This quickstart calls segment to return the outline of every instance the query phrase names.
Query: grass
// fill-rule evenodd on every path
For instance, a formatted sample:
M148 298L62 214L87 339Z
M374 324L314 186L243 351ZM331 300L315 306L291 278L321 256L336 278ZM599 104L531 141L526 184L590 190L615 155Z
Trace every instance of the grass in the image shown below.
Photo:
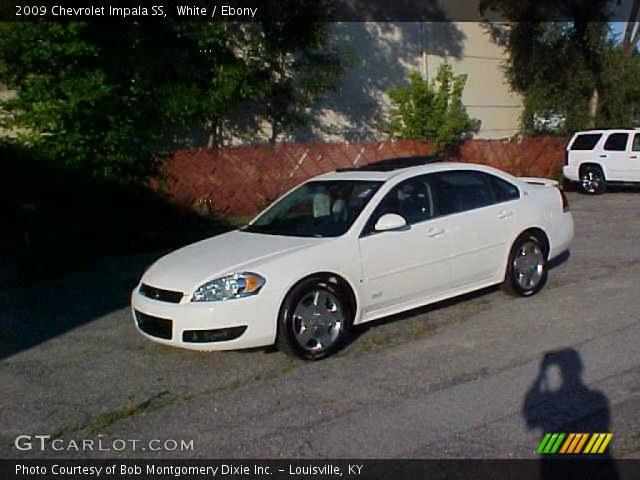
M274 369L261 374L243 379L233 379L221 385L195 393L191 392L181 395L170 396L168 391L164 391L136 404L133 396L128 397L123 406L94 415L84 422L76 425L63 427L50 434L52 440L61 437L79 433L90 436L95 436L103 434L111 427L117 423L146 413L156 411L179 402L188 402L201 397L224 395L232 392L255 381L260 382L271 382L296 369L300 362L288 359L285 363Z
M72 426L64 427L50 434L52 439L75 433L81 433L94 436L103 433L106 429L119 421L133 417L143 413L160 409L175 402L176 398L168 396L169 391L164 391L144 401L136 404L133 396L128 397L125 403L122 407L112 410L100 413L89 418L86 422Z

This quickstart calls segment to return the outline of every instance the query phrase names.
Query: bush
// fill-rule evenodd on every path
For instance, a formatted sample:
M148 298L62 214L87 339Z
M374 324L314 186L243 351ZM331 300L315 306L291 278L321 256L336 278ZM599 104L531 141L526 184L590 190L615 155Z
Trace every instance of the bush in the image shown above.
M466 134L471 132L476 122L469 117L462 102L462 94L466 81L466 75L454 75L452 68L449 64L443 63L439 69L436 77L433 81L423 80L418 72L412 72L410 79L410 84L389 90L392 107L387 128L390 135L395 138L417 140L433 140L435 150L439 151L451 146Z

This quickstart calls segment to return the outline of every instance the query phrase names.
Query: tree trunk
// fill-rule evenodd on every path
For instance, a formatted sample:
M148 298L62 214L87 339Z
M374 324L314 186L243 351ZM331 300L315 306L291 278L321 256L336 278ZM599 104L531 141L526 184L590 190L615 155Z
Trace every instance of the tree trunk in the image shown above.
M597 88L595 88L592 93L592 95L589 104L589 125L588 123L589 128L595 128L598 114L599 100L599 93Z
M208 132L207 139L206 148L210 149L215 148L222 146L222 123L218 117L208 122Z
M631 54L640 37L640 26L637 25L638 15L640 12L640 0L634 0L631 9L626 26L622 46L622 51L626 54ZM635 35L633 34L635 29Z
M278 129L278 122L274 119L272 119L271 123L272 131L271 129L271 134L269 139L269 143L272 147L275 146L279 132Z

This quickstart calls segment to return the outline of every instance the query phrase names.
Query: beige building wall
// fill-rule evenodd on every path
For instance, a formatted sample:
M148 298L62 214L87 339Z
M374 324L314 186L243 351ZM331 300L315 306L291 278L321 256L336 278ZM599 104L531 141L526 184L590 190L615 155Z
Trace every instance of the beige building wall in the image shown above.
M389 111L390 103L386 93L390 88L406 83L412 70L426 71L428 78L433 79L441 62L448 61L457 73L462 73L468 76L463 98L469 114L480 121L480 129L474 138L507 138L517 133L523 108L521 98L510 89L502 68L508 54L491 39L490 33L483 24L475 22L348 22L332 24L330 41L345 54L348 66L340 82L339 90L318 99L318 108L311 113L315 122L297 131L285 139L291 141L359 141L380 140L387 137L381 126ZM242 132L228 132L224 140L226 145L268 141L271 126L263 121L256 132L255 126ZM0 85L0 97L11 94ZM0 135L5 136L16 132L0 131Z
M350 62L338 92L327 95L321 101L323 108L316 113L317 126L294 134L295 139L318 138L331 141L381 139L385 136L380 123L387 115L390 105L386 93L390 88L407 82L412 70L426 71L429 78L433 78L442 62L447 61L453 66L454 71L468 76L463 98L469 114L480 121L480 128L475 138L506 138L518 133L522 104L521 98L512 92L502 69L508 54L492 40L489 32L483 24L474 22L413 22L391 23L370 22L366 23L338 23L333 26L331 41L345 50Z

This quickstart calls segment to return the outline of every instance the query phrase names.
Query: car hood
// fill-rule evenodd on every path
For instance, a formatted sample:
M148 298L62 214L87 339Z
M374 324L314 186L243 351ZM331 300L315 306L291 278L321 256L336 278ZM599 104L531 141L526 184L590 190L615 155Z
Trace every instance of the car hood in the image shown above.
M142 282L158 288L189 293L205 282L224 275L257 267L265 261L286 253L310 247L326 240L317 238L281 236L251 233L236 230L204 240L177 250L159 259L143 275Z

